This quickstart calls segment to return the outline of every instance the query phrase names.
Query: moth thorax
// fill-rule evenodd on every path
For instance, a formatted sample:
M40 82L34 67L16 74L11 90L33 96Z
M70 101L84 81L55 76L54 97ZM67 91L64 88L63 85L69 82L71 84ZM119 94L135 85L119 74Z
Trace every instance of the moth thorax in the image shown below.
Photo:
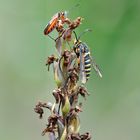
M75 39L74 42L74 43L77 47L81 42L80 40Z

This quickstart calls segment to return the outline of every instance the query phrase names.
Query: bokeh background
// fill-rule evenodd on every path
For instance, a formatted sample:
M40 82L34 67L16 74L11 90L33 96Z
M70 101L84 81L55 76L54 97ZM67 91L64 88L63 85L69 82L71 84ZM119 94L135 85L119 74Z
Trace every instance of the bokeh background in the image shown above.
M140 58L140 0L80 0L30 0L0 0L0 140L43 140L48 139L46 136L42 137L41 132L45 126L47 117L40 121L36 113L35 115L33 108L38 101L45 101L49 100L54 102L51 93L56 86L54 83L52 71L48 73L45 64L46 57L56 52L53 41L43 35L43 29L53 15L59 11L68 10L77 3L81 5L69 12L69 18L74 19L78 16L82 16L84 19L83 24L77 29L77 33L81 33L84 29L89 28L93 29L93 33L88 33L84 36L82 38L89 46L97 62L100 66L104 77L101 79L92 71L91 77L89 81L86 85L91 95L84 103L83 107L84 111L80 114L81 120L81 133L90 131L94 140L140 140Z

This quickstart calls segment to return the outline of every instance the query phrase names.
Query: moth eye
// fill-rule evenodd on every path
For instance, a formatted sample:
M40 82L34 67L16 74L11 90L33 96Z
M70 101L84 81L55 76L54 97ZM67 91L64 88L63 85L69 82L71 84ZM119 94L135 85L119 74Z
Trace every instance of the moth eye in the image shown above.
M60 17L61 13L58 13L58 17Z
M63 17L65 14L64 12L61 13Z

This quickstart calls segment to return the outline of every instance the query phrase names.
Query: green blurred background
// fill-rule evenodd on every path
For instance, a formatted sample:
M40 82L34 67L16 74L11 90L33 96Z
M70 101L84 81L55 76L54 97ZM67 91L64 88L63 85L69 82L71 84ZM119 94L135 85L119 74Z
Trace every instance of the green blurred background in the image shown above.
M103 79L99 79L93 71L89 81L86 86L91 94L89 98L84 102L83 111L80 115L81 119L81 133L89 131L95 140L140 140L140 56L140 1L136 0L92 0L84 0L80 1L76 0L23 0L0 0L0 82L0 140L43 140L48 139L46 136L42 137L40 132L45 128L46 118L39 120L37 114L35 114L33 108L38 101L45 101L49 100L54 102L51 93L56 86L54 83L52 71L48 73L45 65L46 57L56 52L53 41L43 35L43 29L50 19L56 12L71 9L76 3L80 3L80 6L70 11L69 16L72 20L78 16L82 16L84 19L83 24L77 29L77 33L81 33L84 29L89 28L93 29L93 33L89 33L82 37L82 40L88 44L103 72Z

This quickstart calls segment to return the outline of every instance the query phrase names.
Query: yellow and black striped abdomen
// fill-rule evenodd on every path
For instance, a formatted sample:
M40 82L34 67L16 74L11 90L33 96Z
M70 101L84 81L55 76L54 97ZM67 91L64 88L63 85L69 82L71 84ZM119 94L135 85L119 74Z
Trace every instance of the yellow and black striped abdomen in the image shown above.
M85 53L84 58L85 72L86 76L86 80L88 80L90 76L91 69L91 65L90 52L89 51Z

